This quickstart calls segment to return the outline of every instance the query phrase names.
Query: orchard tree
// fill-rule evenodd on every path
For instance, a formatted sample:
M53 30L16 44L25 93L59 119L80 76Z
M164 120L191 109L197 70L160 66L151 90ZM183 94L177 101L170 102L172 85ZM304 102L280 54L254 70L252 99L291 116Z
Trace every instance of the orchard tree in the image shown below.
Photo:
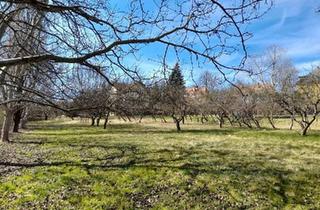
M318 67L313 69L312 69L311 73L305 76L299 78L294 89L293 93L289 94L285 92L280 93L279 98L279 102L282 107L293 116L293 120L298 123L301 129L301 135L305 136L314 122L315 122L320 113L320 68Z
M168 79L165 92L165 97L166 103L164 104L165 108L170 115L173 119L173 120L176 125L177 131L181 130L180 124L183 119L184 119L186 112L185 84L183 76L181 71L180 64L176 63Z
M233 3L210 0L206 1L201 0L187 1L183 0L171 1L162 0L158 1L138 0L122 1L120 7L111 1L55 0L30 0L26 1L10 0L0 1L0 69L0 82L2 94L0 103L5 113L5 121L3 125L2 140L8 142L13 115L28 103L33 103L65 109L67 107L57 107L59 100L69 100L65 93L70 91L71 84L65 84L66 78L74 71L79 68L89 71L94 71L112 85L112 81L120 74L125 75L131 79L140 81L146 80L139 67L140 59L154 59L159 58L165 71L169 55L175 54L177 57L190 56L190 65L197 61L199 65L206 64L222 73L227 70L241 71L247 56L245 41L252 35L245 30L245 24L260 17L271 7L273 1L249 0L237 1ZM221 58L234 52L241 54L238 65L232 66L226 65ZM144 54L146 47L153 48L157 47L157 51L151 55ZM39 88L43 83L52 88L53 92L48 93ZM136 63L131 61L137 59Z
M250 60L249 65L251 69L253 82L255 82L259 88L258 95L259 93L259 102L257 108L260 113L261 114L268 119L269 122L273 129L276 128L274 120L274 115L278 115L282 114L284 110L282 108L279 104L281 97L287 97L285 96L293 94L295 85L297 81L297 70L293 66L291 61L286 54L286 50L278 46L274 45L269 47L262 55L256 56ZM292 129L294 116L294 112L293 111L289 113L291 117L291 122L290 129Z

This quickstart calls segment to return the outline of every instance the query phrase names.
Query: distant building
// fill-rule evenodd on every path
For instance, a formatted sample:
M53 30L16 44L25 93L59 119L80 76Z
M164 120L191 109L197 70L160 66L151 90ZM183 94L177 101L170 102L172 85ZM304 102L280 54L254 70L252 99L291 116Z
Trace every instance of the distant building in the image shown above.
M205 87L189 87L191 88L186 88L186 95L189 97L195 98L193 97L195 97L207 95L209 92L209 90Z
M307 85L311 85L320 84L320 68L317 68L319 69L314 72L310 73L309 74L304 76L300 76L298 81L297 84L298 86Z

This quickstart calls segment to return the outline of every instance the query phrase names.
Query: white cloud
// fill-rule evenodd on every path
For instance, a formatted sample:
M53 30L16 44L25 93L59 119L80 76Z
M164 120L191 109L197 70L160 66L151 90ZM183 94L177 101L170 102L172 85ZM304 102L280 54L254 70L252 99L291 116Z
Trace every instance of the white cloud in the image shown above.
M297 63L296 66L297 69L300 70L301 73L308 72L314 67L320 66L320 58L319 60L315 60L306 62Z

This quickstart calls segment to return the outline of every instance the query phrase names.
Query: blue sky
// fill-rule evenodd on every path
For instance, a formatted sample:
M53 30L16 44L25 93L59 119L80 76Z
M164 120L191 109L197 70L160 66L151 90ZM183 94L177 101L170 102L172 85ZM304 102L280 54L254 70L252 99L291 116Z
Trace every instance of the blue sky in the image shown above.
M243 29L253 34L253 37L246 42L247 48L250 55L257 55L261 54L269 47L273 45L286 49L288 57L292 59L294 64L299 71L301 75L305 74L310 70L312 66L320 65L320 13L315 12L320 6L320 0L274 0L274 5L268 13L262 17L245 26ZM141 54L141 59L134 57L126 59L127 64L139 64L142 71L147 72L151 70L155 72L161 68L159 63L155 62L159 54L160 56L164 50L160 45L155 44L143 50ZM180 60L187 84L192 85L191 74L190 58L186 56ZM234 65L239 64L240 55L236 54L224 56L221 61L227 65ZM205 70L213 70L212 67L200 67L194 69L194 74L195 79ZM175 55L169 56L169 63L172 67L176 61ZM238 79L246 75L238 75ZM229 74L233 77L234 72ZM121 2L120 6L125 7ZM155 59L148 59L149 56Z
M305 74L312 65L320 65L320 13L315 12L320 5L320 0L275 0L275 4L271 11L270 11L262 18L249 25L247 29L253 33L253 38L248 41L247 44L250 54L261 54L269 45L277 45L287 50L288 56L292 59L300 74Z

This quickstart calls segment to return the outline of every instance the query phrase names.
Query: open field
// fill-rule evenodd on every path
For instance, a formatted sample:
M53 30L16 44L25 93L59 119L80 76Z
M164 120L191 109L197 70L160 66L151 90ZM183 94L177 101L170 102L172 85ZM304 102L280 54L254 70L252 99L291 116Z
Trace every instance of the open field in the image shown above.
M75 121L57 120L30 124L30 130L15 136L12 144L0 144L0 209L151 209L297 209L320 209L320 131L314 130L306 137L301 137L296 131L278 130L252 130L233 128L220 129L213 125L204 125L188 122L181 133L176 133L173 124L156 122L148 120L142 123L120 123L113 119L111 125L105 130ZM279 127L286 127L286 123L279 121Z

